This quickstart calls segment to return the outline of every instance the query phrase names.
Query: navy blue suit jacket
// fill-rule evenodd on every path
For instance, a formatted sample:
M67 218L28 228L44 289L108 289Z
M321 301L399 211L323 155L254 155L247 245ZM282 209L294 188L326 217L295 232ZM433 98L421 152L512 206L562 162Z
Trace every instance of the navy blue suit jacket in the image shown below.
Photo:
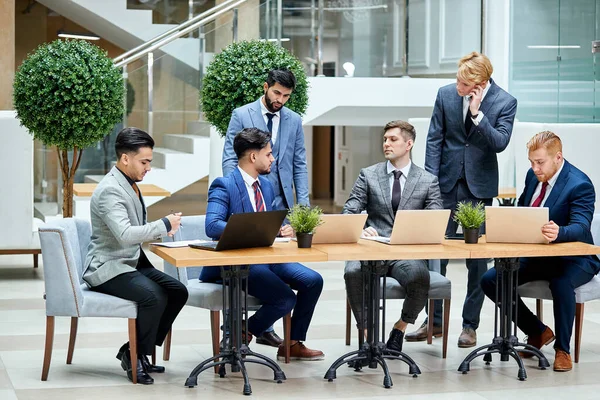
M485 115L477 126L473 125L470 132L466 132L463 114L463 98L457 94L456 84L450 84L439 89L431 118L426 147L425 170L438 177L442 195L451 191L457 183L464 166L464 178L472 194L479 199L489 199L497 196L499 183L497 154L503 151L509 143L517 108L517 100L498 86L494 81L490 79L491 85L480 106L480 110Z
M587 175L564 159L564 166L549 196L543 206L549 208L549 218L559 226L559 233L555 243L578 241L593 244L593 238L591 232L591 224L594 212L595 192L592 182ZM561 261L578 267L589 273L596 274L600 271L600 262L597 256L575 256L559 257ZM525 188L518 201L518 206L529 206L539 181L531 169L527 173ZM543 258L539 258L537 262L543 262Z
M254 212L254 209L247 191L246 185L238 168L236 167L227 176L218 178L213 181L209 189L205 225L206 235L217 241L223 232L229 218L232 214ZM271 182L265 177L259 175L260 188L263 196L263 200L267 211L273 210L272 206L274 194ZM205 281L213 281L219 278L220 273L219 268L203 268L199 279Z

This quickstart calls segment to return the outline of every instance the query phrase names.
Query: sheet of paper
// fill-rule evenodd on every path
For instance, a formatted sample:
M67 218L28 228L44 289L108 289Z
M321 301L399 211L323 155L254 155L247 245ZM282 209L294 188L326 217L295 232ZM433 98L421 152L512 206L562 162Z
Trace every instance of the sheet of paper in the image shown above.
M275 243L285 243L290 242L291 238L287 237L276 237L275 239Z
M381 242L389 242L390 240L390 238L388 237L376 236L361 236L361 239L371 240Z
M183 241L165 242L161 242L151 243L151 246L152 245L171 248L186 247L187 247L191 244L198 244L209 243L212 241L204 240L187 240Z

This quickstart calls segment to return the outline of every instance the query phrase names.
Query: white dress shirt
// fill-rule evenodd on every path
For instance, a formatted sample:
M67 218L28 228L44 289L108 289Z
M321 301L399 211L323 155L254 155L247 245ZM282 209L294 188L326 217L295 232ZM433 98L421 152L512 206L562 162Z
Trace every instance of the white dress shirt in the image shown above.
M272 120L272 126L271 139L273 144L275 143L278 134L278 130L280 123L280 111L271 114L275 114ZM266 107L263 102L264 102L264 95L260 102L261 106L261 112L266 126L268 124L268 120L267 113L272 113Z
M258 181L259 180L252 177L241 168L238 165L238 170L239 170L245 183L247 190L248 195L253 208L254 212L256 212L256 203L254 190L253 186L254 182ZM260 181L259 184L259 190L262 196L262 190L260 188ZM266 209L266 202L265 204L265 211ZM261 197L263 197L263 203L264 201L264 196Z
M402 174L399 180L400 182L401 194L403 191L407 180L407 176L411 167L412 163L409 159L409 163L403 168L399 170L403 173ZM388 159L387 166L387 174L389 175L390 193L390 198L392 198L393 191L394 175L393 173L396 169Z
M545 195L541 203L540 202L540 207L543 207L551 192L564 166L564 159L561 165L558 170L548 181L548 185L546 189ZM539 181L536 189L531 199L529 206L531 206L539 196L541 192L543 183Z
M469 110L471 96L463 96L463 122L466 118L467 113ZM480 104L480 106L483 101L485 97L491 86L491 81L488 81L488 82L482 93L482 99ZM482 112L479 112L477 118L473 119L472 117L473 124L477 127L483 117L484 116Z

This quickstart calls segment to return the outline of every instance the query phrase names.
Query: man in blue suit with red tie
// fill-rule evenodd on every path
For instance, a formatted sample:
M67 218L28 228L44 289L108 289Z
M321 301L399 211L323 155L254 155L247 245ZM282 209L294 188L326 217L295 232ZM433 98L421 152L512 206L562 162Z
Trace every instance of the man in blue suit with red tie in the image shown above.
M307 348L304 344L308 328L323 287L323 280L320 274L298 263L252 265L249 269L248 293L261 301L262 306L248 321L246 333L256 336L260 335L276 321L294 310L291 320L291 360L320 360L324 358L323 352ZM256 128L245 128L234 137L233 147L238 159L238 165L227 176L218 178L212 184L209 190L206 217L206 234L215 239L219 239L226 226L229 216L236 213L269 211L273 209L274 193L271 181L260 175L269 174L274 159L271 148L271 135ZM209 282L220 280L218 268L203 268L200 279ZM288 224L281 228L281 236L292 237L293 231ZM284 359L284 350L281 344L277 354L278 359Z
M578 241L593 244L592 234L590 229L594 211L595 193L593 185L588 176L563 158L561 138L551 132L545 131L537 134L527 144L531 166L526 178L525 188L518 202L518 206L548 207L550 221L541 228L542 233L550 243L569 242ZM525 305L519 296L517 308L518 326L528 336L527 343L539 349L557 339L554 346L556 354L554 364L554 371L569 371L573 367L569 352L576 307L575 289L591 280L600 270L600 262L597 256L580 256L521 258L519 272L519 284L537 280L548 280L553 298L556 337L550 327L542 323ZM487 297L495 301L496 289L496 271L493 267L482 277L481 286ZM520 357L532 357L530 353L522 353Z

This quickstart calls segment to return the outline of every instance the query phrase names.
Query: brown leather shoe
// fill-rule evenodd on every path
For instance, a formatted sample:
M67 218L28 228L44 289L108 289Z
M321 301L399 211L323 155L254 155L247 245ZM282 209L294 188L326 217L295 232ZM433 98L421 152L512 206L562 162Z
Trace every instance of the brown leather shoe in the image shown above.
M290 347L290 360L296 360L313 361L320 360L324 359L324 353L319 350L314 350L307 348L302 342L298 342ZM280 361L285 361L285 350L283 345L278 347L277 358Z
M540 350L545 344L546 346L556 339L553 331L547 325L540 335L529 335L527 338L527 344L535 347ZM532 353L519 352L519 356L522 358L530 358L534 356Z
M572 368L572 362L570 354L564 351L559 349L555 349L556 352L555 357L554 365L553 367L554 371L563 372L570 371Z
M467 348L475 346L477 342L477 337L476 332L474 329L467 327L468 328L463 328L458 340L458 347L461 348Z
M417 330L409 333L405 335L405 340L409 342L425 341L427 338L427 323L423 323ZM442 327L434 325L433 330L433 338L442 337Z

